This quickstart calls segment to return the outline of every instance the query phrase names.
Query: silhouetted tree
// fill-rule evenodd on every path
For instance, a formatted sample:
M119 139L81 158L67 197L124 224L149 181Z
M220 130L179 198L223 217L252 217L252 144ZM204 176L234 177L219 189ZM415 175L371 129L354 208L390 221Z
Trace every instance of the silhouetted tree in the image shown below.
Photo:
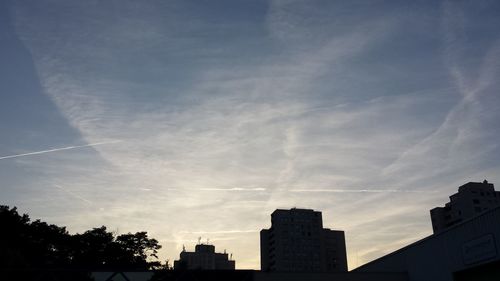
M147 232L138 232L134 234L131 233L119 235L116 239L116 243L120 246L119 248L125 251L131 259L135 265L148 267L151 266L159 266L159 262L146 262L150 258L158 258L157 253L161 246L156 239L148 238Z
M100 269L110 266L110 262L109 249L113 243L114 239L113 234L107 231L105 226L100 226L102 227L92 229L80 234L76 234L71 237L71 245L72 251L71 255L72 259L72 264L80 267Z
M11 209L7 206L0 206L0 279L4 280L36 280L59 281L67 280L82 281L91 281L89 272L82 271L78 272L61 271L60 269L68 267L70 263L69 248L69 238L71 237L67 232L65 228L47 224L38 220L31 222L27 214L19 215L15 207Z
M0 206L0 267L18 268L49 267L65 265L69 264L69 260L67 254L66 256L69 236L66 229L37 220L30 223L29 216L25 214L19 215L15 207L11 209L7 206Z
M156 268L160 266L159 262L149 260L157 257L157 253L161 246L156 239L149 238L146 232L142 232L123 234L116 237L103 226L86 231L81 234L70 235L64 227L60 227L37 220L31 222L27 214L20 215L15 207L0 206L0 269L24 270L29 269L82 269L89 270L122 269L145 270Z

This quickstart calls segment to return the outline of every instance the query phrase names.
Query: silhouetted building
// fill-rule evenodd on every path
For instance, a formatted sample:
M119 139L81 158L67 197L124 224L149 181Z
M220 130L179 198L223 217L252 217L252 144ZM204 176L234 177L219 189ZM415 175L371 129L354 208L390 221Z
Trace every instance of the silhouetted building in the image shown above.
M407 272L410 281L422 281L437 280L441 281L500 280L500 255L498 247L500 243L500 206L481 213L477 216L451 226L441 232L434 234L357 268L350 272L373 272Z
M261 243L261 271L267 271L294 272L338 272L347 271L347 260L344 231L332 230L323 228L321 212L308 209L298 209L294 208L290 210L285 210L279 209L274 211L271 216L272 225L270 229L264 229L260 231Z
M446 203L444 207L437 207L429 211L430 212L434 234L437 233L451 226L473 217L487 210L500 206L500 192L495 190L493 184L489 183L485 180L483 183L475 182L470 182L459 187L458 192L450 196L450 202Z
M180 253L180 259L175 261L174 262L174 270L183 269L220 270L235 270L235 261L229 259L227 253L215 253L215 245L199 244L195 246L195 252L188 252L184 250Z

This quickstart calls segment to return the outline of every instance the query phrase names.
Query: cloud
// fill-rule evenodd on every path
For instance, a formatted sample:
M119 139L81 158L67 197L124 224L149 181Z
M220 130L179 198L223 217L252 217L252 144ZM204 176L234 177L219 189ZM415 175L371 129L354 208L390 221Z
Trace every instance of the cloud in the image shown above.
M334 83L343 83L340 73L348 69L350 63L388 39L394 30L390 18L375 18L360 22L349 31L316 33L315 23L300 25L299 32L283 29L289 19L300 22L306 16L296 9L288 10L291 18L281 18L278 5L267 17L268 31L284 44L283 53L261 55L261 63L240 63L233 67L215 63L200 68L196 56L184 63L192 66L186 73L191 79L180 88L182 95L171 97L169 88L155 89L148 85L168 78L169 65L153 64L159 78L141 77L140 72L148 72L154 57L146 56L144 65L129 65L123 62L120 51L107 47L101 38L108 38L110 45L116 44L113 29L97 29L85 21L105 20L88 12L88 19L82 18L85 26L92 29L81 35L88 37L68 40L66 33L50 35L58 52L48 52L44 42L30 40L32 34L24 34L35 58L44 89L55 102L63 114L88 142L105 138L127 140L119 146L96 150L112 166L113 182L101 189L101 197L106 198L105 207L106 215L96 212L77 222L82 228L87 220L95 223L120 220L121 228L138 229L146 225L165 225L151 230L177 243L166 248L169 256L186 238L184 231L195 226L213 229L260 229L268 226L270 213L276 208L298 205L328 211L333 199L321 193L328 193L346 196L350 194L374 194L398 194L403 192L373 192L366 188L345 192L314 192L315 196L303 196L300 186L353 186L382 185L359 179L359 171L376 176L378 162L394 155L394 147L398 148L409 139L426 131L417 127L412 133L401 130L409 122L400 116L417 104L426 104L427 97L408 96L367 99L360 97L361 101L326 99L314 93L325 76ZM180 38L154 37L169 50L178 50L182 47L185 53L196 52L203 38L193 38L189 45ZM256 260L259 238L252 232L246 233L248 242L239 249L242 262ZM117 70L100 72L84 71L100 64L101 58ZM136 66L137 76L125 80L120 71ZM148 16L153 24L167 11L148 11ZM125 30L134 23L123 20L121 29ZM92 186L91 180L81 177L82 185ZM149 49L150 41L145 40L140 49ZM382 125L375 130L371 129L373 121ZM110 177L110 174L96 174L95 178ZM46 33L53 22L39 32ZM81 68L70 67L77 61ZM30 32L21 25L20 32ZM150 191L137 190L138 185ZM160 26L153 26L152 30L161 30ZM324 222L329 228L337 225ZM83 42L94 42L89 47ZM380 156L381 151L388 156ZM67 181L76 182L70 177Z
M424 172L420 175L414 176L413 181L417 181L428 178L454 170L462 170L468 166L471 168L493 151L497 149L497 145L490 140L491 128L487 128L489 120L499 119L494 110L485 110L491 105L486 102L495 91L487 89L496 81L492 79L498 71L498 64L493 63L499 55L498 39L495 39L480 59L479 67L473 71L471 67L461 65L465 58L465 50L468 43L466 37L465 12L457 5L447 2L443 6L443 29L444 61L452 78L450 82L460 95L453 106L449 110L441 123L430 133L413 146L406 150L392 163L384 168L384 175L389 176L402 173L406 174L417 168ZM469 160L460 162L459 158Z
M258 229L268 227L273 209L300 206L324 211L325 227L346 229L350 247L359 254L359 264L430 231L427 210L443 200L469 176L495 175L498 169L484 170L476 164L497 149L493 141L498 134L491 125L498 120L490 91L498 71L498 47L490 48L478 68L466 65L467 73L479 73L477 80L464 73L461 25L467 23L467 13L446 4L442 33L438 36L444 45L442 54L419 40L432 41L435 35L415 24L416 33L407 34L407 21L419 23L430 9L414 14L400 8L371 10L362 5L348 6L337 3L327 7L296 1L273 1L265 15L252 15L252 24L225 23L205 10L201 18L181 2L165 6L124 2L118 7L94 6L98 3L80 2L75 6L53 1L36 9L16 3L16 28L33 55L44 90L72 126L80 132L85 142L95 144L104 139L121 139L120 145L93 146L106 166L94 168L95 159L82 158L79 164L62 166L57 160L46 164L61 173L47 176L47 185L57 184L93 203L93 207L58 216L73 231L82 231L91 225L108 224L130 231L148 230L152 236L166 242L162 256L175 256L183 243L194 241L188 234L210 234L220 247L235 249L243 266L258 268ZM380 221L396 230L390 238L383 236L390 231L374 224ZM490 156L488 165L498 166L498 159ZM437 66L442 55L446 74ZM363 232L377 237L376 244ZM53 202L51 209L61 211Z

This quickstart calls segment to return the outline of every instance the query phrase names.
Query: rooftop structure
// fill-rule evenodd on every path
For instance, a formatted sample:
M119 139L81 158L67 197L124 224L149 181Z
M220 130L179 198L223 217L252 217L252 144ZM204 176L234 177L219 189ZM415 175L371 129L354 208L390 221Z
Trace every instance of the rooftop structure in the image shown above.
M195 252L188 252L184 249L180 254L180 258L181 259L174 261L174 269L178 270L181 269L186 269L190 270L194 269L205 270L235 270L235 261L230 259L229 258L227 253L215 253L215 245L203 244L199 244L195 246Z
M471 218L487 210L500 206L500 192L494 190L494 185L485 180L482 183L478 182L470 182L459 187L458 192L450 196L450 202L446 203L444 207L437 207L429 211L430 212L434 234L446 229L469 218Z

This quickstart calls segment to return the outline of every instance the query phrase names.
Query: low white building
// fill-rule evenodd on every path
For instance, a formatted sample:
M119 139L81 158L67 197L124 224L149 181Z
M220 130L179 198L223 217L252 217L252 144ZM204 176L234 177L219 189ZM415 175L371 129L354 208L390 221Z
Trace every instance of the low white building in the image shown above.
M352 270L356 272L407 272L410 281L422 281L437 280L441 281L484 280L500 280L500 256L498 248L500 244L500 207L485 211L475 217L468 219L449 227L441 232L432 235L387 255Z

